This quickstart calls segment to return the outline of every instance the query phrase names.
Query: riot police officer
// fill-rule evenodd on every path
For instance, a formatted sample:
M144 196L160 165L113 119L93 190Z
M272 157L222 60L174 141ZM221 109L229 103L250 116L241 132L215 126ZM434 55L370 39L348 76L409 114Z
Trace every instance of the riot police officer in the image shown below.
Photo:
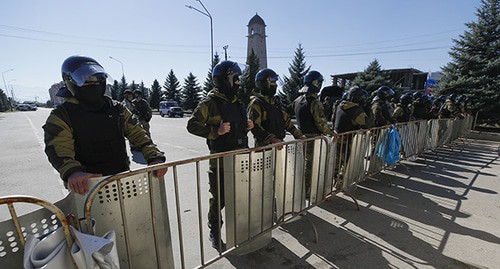
M282 108L280 104L276 102L275 96L277 88L278 75L271 69L266 68L259 71L255 77L255 84L256 88L251 96L247 111L248 118L253 121L255 127L251 130L255 139L255 147L258 147L282 142L286 135L286 131L288 131L296 138L302 138L303 134L296 128L287 112Z
M253 122L247 119L245 109L239 100L236 94L241 84L240 78L242 71L236 62L228 61L222 61L215 66L212 73L213 82L215 86L197 106L187 124L187 128L188 132L206 139L211 154L239 149L248 148L248 143L247 132L253 128ZM209 190L212 196L209 201L208 225L210 230L209 238L213 247L221 251L225 249L225 244L221 238L219 227L223 223L221 213L218 208L223 209L225 205L224 196L224 177L222 161L217 162L217 159L210 159L209 166ZM216 185L218 176L220 180L220 186ZM221 205L217 204L220 198Z
M128 110L134 114L136 114L136 112L133 104L134 96L133 92L129 89L126 89L123 93L124 99L123 97L122 105L124 105Z
M404 93L406 94L401 95L399 99L399 102L396 107L392 116L392 120L395 122L408 122L412 120L414 120L413 113L413 109L412 105L413 99L413 95L409 93Z
M336 115L336 119L334 124L334 128L335 132L339 134L355 130L362 129L370 128L372 125L371 119L367 115L362 107L366 101L368 97L368 93L364 90L357 86L352 86L346 93L345 100L341 101L337 109Z
M152 117L152 110L148 102L144 99L144 95L142 91L138 89L134 91L134 95L135 99L134 98L133 103L136 113L137 117L149 136L151 136L150 133L150 125L149 123Z
M64 61L61 67L62 77L66 87L61 88L57 95L64 98L65 102L52 110L43 127L45 140L45 152L50 163L59 173L66 186L71 190L82 195L87 193L89 189L89 178L110 175L129 170L130 162L126 152L125 135L130 143L140 148L149 165L165 162L165 157L148 136L135 117L120 103L104 95L106 88L106 82L108 75L100 64L92 58L83 56L71 56ZM158 176L162 176L166 173L166 169L159 169L154 173Z
M450 118L454 118L459 116L460 112L457 108L455 102L456 102L457 94L450 94L446 99L445 103L442 106L439 112L439 118L441 119Z
M375 126L378 127L388 125L394 123L392 119L389 106L388 101L394 95L394 91L390 87L386 86L381 86L374 92L376 96L375 97L372 102L371 110Z
M323 81L323 77L319 71L309 71L304 77L304 86L299 91L299 95L294 102L294 108L299 130L308 138L324 135L334 136L333 130L328 125L324 113L322 104L318 98L318 94L321 88ZM310 194L310 190L312 175L312 159L314 152L314 141L310 141L306 143L305 166L304 172L305 174L305 184L306 198L308 198Z

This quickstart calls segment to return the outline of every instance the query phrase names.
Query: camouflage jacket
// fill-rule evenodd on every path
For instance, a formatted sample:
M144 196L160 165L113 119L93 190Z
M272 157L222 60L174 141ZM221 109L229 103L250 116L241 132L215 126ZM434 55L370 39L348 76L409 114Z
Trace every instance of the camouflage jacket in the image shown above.
M327 121L325 117L323 105L319 100L316 93L305 93L305 98L309 101L310 99L310 110L309 112L313 118L314 124L318 130L319 130L320 134L314 134L304 133L305 136L309 137L313 137L319 135L326 135L333 136L334 132L328 125ZM294 102L297 102L301 97L300 95Z
M80 163L75 157L75 143L73 133L73 129L70 122L68 113L64 107L60 106L53 109L46 121L44 126L45 152L49 161L52 165L59 173L64 182L73 173L79 171L84 171L85 164ZM143 154L148 163L156 161L165 161L165 156L155 145L138 122L137 118L126 109L118 102L108 99L107 101L113 106L119 106L123 114L123 133L126 138L134 145L141 148ZM78 100L73 97L67 97L64 102L79 104ZM95 135L99 135L98 129Z
M275 97L271 97L263 95L257 92L254 92L250 99L250 101L247 109L247 113L248 119L252 120L254 124L252 131L259 145L260 146L265 145L269 145L272 139L276 137L276 135L267 131L262 125L268 118L268 113L265 108L263 102L274 106L277 105ZM291 118L287 112L280 106L278 106L281 111L283 118L284 128L288 131L297 139L303 135L296 127L292 122Z

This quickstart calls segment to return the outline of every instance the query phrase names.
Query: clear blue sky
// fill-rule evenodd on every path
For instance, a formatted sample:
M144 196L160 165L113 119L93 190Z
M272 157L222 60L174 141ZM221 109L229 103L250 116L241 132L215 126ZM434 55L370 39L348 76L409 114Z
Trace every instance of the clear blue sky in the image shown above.
M0 2L0 72L15 69L4 74L10 97L10 85L14 90L15 97L21 101L32 100L45 101L49 98L48 89L52 84L61 81L60 64L70 55L81 54L93 57L100 62L114 79L119 80L122 72L120 63L108 57L112 56L122 62L127 81L144 82L148 88L156 78L162 86L167 74L172 68L182 85L190 71L196 76L200 85L205 81L210 62L210 18L184 6L189 4L203 11L201 4L195 0L143 0L139 1L115 0L58 1L50 0L11 0ZM244 63L246 58L247 34L247 23L257 12L266 22L268 66L282 76L289 75L288 69L299 43L304 47L307 65L320 72L328 79L331 74L361 71L376 57L384 69L412 67L425 72L438 71L450 60L448 52L453 43L452 39L464 33L466 23L476 20L475 11L480 4L480 0L313 0L306 1L264 0L243 1L201 0L213 17L214 41L214 50L224 57L223 45L228 45L228 55L230 60ZM0 88L4 89L4 83L0 80Z

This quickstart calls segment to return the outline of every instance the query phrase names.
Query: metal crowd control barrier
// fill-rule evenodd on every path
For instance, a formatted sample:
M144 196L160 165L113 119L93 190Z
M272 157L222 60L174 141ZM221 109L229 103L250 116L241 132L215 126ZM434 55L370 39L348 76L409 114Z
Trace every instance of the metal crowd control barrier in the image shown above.
M85 223L90 226L95 219L97 235L115 229L121 268L198 268L205 267L230 254L240 255L265 246L270 240L274 229L288 222L340 191L349 195L349 189L388 166L377 155L376 150L381 143L386 143L387 127L343 133L336 138L336 143L325 137L312 138L287 142L277 145L233 151L166 163L120 174L95 182L85 201L84 211ZM72 194L54 205L60 209L56 219L53 215L36 211L18 218L14 213L11 219L0 223L0 268L18 268L22 258L22 241L26 233L49 232L66 222L60 212L67 214L78 212ZM404 159L438 147L467 132L472 122L469 118L412 122L396 125L404 141L401 155ZM216 177L225 186L225 195L214 198L225 203L222 218L224 224L220 228L220 240L227 242L227 249L215 250L210 246L206 215L208 208L209 195L206 172L210 159L224 167L223 173ZM151 173L158 168L169 168L166 178L153 178ZM28 226L17 225L25 221L29 222Z
M100 236L113 229L116 234L116 241L120 263L120 268L174 268L171 242L170 227L166 202L166 190L163 178L153 178L149 168L109 177L97 182L93 180L91 184L92 188L89 192L84 203L79 204L84 207L85 224L88 231L92 232L92 222L96 223L95 233Z
M64 212L74 212L75 206L72 193L66 196L66 197L54 204L48 202L31 196L18 196L0 197L0 205L7 205L11 219L0 222L0 268L23 268L23 256L26 236L29 234L39 237L46 235L54 231L60 227L62 227L66 240L68 248L71 248L73 242L66 217ZM43 208L41 208L23 216L18 216L14 205L19 203L32 204Z

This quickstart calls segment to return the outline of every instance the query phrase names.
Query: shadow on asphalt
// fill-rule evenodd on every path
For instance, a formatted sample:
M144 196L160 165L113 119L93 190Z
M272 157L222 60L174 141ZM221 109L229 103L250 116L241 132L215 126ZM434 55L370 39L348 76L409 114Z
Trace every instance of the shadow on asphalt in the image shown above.
M423 267L438 268L483 268L454 259L443 254L446 245L451 234L464 235L500 245L500 238L488 232L463 226L457 223L457 219L470 217L470 214L461 211L461 206L470 191L481 192L485 194L497 195L496 191L473 186L478 176L497 177L480 171L497 160L498 156L485 146L475 142L460 151L455 148L444 148L428 154L414 162L405 162L394 169L374 176L359 185L352 193L360 201L361 210L357 211L355 205L349 197L340 194L309 212L306 216L316 226L319 236L319 243L313 243L314 234L309 221L302 219L282 226L280 230L295 238L306 250L306 254L299 256L275 239L265 248L244 256L232 256L227 259L237 268L325 268L325 264L330 264L332 268L419 268ZM321 258L323 267L317 267L307 259L312 255ZM392 182L390 187L386 182Z

